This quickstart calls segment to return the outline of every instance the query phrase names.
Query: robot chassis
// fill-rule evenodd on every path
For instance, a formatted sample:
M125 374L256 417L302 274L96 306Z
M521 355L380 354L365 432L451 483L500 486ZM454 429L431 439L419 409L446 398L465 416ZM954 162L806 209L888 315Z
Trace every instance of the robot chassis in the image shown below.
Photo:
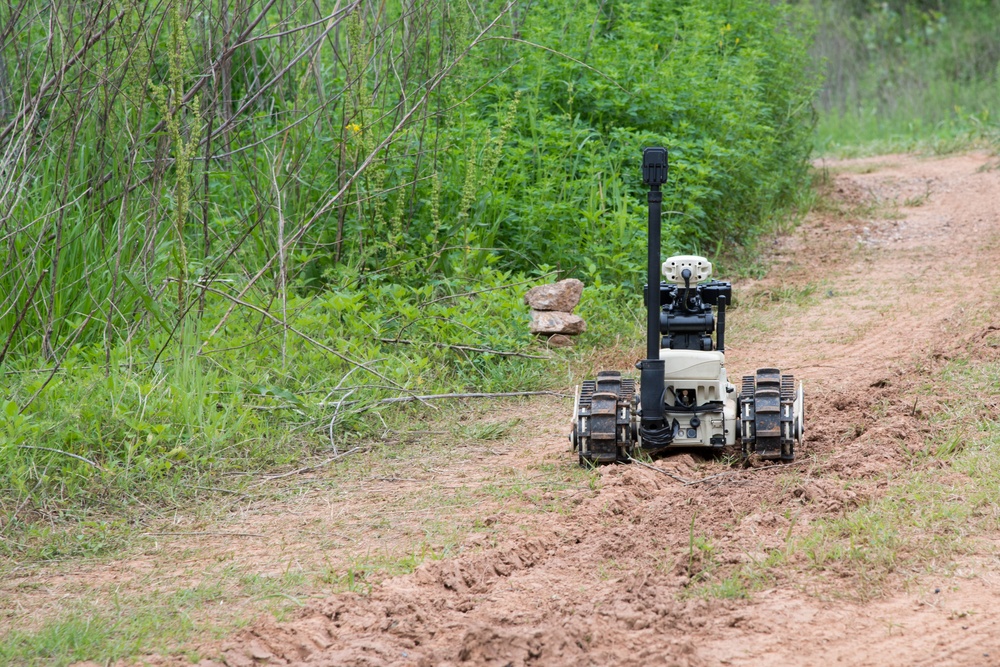
M661 186L667 181L668 157L664 148L646 148L643 153L643 182L649 187L648 282L644 292L647 311L647 358L637 362L640 384L616 371L601 371L594 380L585 380L577 392L570 440L582 466L627 461L640 452L655 455L682 448L720 449L739 444L745 460L755 455L761 459L791 461L804 433L804 400L801 382L796 389L794 377L775 368L762 368L742 378L740 389L729 383L725 365L725 314L732 297L731 282L711 280L712 264L703 257L685 255L670 257L660 266ZM649 285L658 285L660 289L648 290Z

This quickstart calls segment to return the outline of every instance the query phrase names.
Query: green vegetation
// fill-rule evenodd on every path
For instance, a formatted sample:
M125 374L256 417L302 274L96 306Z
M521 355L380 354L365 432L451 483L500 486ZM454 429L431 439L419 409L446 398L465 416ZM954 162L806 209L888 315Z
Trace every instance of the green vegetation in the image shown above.
M520 293L539 281L576 274L589 284L581 312L592 326L583 346L632 331L644 242L644 202L637 175L641 146L662 143L673 150L665 249L714 253L751 242L805 185L816 79L807 73L809 27L798 8L739 0L723 5L705 0L524 3L476 2L240 3L29 2L0 8L0 246L0 378L0 509L3 535L29 535L42 511L81 523L125 512L127 525L159 504L183 502L194 486L217 487L227 471L269 468L346 446L385 427L372 415L382 398L454 390L514 390L552 386L550 354L531 343ZM4 539L0 552L21 553L18 539Z
M190 616L191 612L208 603L202 596L214 594L201 588L180 591L170 596L150 595L143 602L131 601L124 606L120 600L113 610L109 611L106 599L99 604L91 600L85 609L48 622L35 633L27 633L15 630L0 639L0 665L51 665L60 667L99 656L108 661L112 661L144 653L154 648L164 650L173 642L191 637L198 631ZM186 656L198 661L196 653ZM221 597L223 591L215 591L215 595Z
M294 596L303 592L305 579L301 573L291 572L273 576L243 574L232 566L221 566L205 573L201 583L171 591L153 590L145 593L81 592L66 603L64 612L57 618L48 620L33 632L14 630L0 638L0 665L47 665L62 666L85 660L98 660L103 663L156 651L169 652L179 644L196 637L221 638L252 621L245 613L248 607L259 613L269 612L279 619L304 603ZM195 663L201 658L196 652L188 652L183 656Z
M996 0L961 0L945 3L932 0L849 1L813 0L818 29L813 54L824 63L825 83L817 101L820 113L816 143L820 151L876 153L920 149L943 152L997 140L1000 135L1000 41L1000 3Z

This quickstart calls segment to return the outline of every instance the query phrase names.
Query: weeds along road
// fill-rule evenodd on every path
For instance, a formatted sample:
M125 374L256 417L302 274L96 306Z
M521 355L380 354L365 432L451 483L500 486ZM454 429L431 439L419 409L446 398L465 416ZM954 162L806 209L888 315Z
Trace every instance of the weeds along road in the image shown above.
M190 533L183 549L169 547L170 536L154 538L137 556L48 575L48 595L67 590L116 591L135 604L131 619L147 613L150 590L171 601L177 589L204 591L210 578L216 592L185 612L207 628L261 612L260 600L294 601L271 608L282 619L264 618L219 640L193 631L175 641L187 653L149 655L146 664L309 665L1000 665L1000 509L996 490L1000 481L1000 319L995 308L1000 294L1000 171L994 156L975 153L939 158L896 156L819 163L822 197L804 224L773 247L773 267L764 280L736 285L738 307L730 311L727 362L733 377L773 364L805 381L807 438L794 465L740 469L682 454L656 463L674 477L637 466L613 466L591 473L577 470L565 440L570 399L549 398L484 407L457 431L440 432L433 421L405 435L407 456L368 456L325 476L300 480L267 499L245 499L212 516L182 518L175 534ZM33 619L45 617L49 597L8 587ZM636 350L606 351L594 366L629 369Z

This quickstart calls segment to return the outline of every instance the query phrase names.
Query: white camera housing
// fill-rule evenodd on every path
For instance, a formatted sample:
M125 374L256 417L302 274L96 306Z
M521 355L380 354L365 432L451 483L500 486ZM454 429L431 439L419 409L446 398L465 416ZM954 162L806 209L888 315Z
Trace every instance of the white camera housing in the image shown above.
M692 285L709 279L712 274L712 264L704 257L689 255L679 255L668 258L662 265L662 272L666 281L681 285L685 283L682 273L685 268L689 269L691 273L689 281Z

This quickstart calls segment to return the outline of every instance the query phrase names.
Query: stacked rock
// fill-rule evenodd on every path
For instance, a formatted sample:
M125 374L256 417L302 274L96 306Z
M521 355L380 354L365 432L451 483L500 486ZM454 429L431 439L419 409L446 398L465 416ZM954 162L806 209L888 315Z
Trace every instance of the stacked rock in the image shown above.
M531 309L532 320L530 329L533 334L548 336L548 344L557 347L572 346L573 342L568 336L578 335L586 330L586 323L582 318L571 313L580 300L584 286L582 282L576 279L567 279L554 283L536 286L528 291L524 298L525 302Z

